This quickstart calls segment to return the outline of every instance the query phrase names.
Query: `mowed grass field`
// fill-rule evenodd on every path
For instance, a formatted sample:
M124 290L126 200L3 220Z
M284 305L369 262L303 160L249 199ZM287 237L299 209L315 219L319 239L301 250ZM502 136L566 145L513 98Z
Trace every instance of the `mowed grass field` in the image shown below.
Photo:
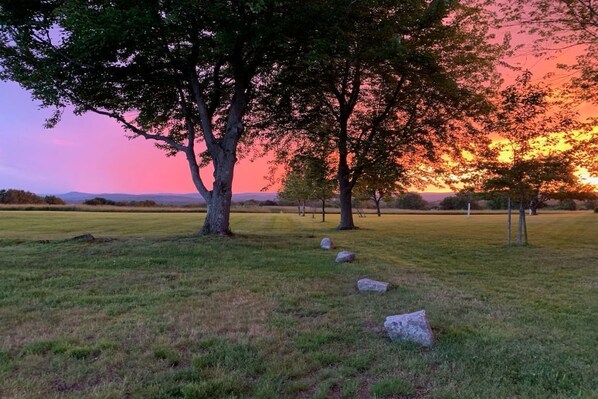
M598 398L598 214L583 212L538 215L529 219L530 247L521 248L505 246L505 215L448 216L438 215L393 215L356 218L361 230L338 232L334 216L327 222L289 214L233 214L234 238L213 238L196 236L204 215L189 213L121 213L0 211L0 398ZM386 316L426 309L437 340L432 349L390 342L382 326ZM335 251L319 250L319 240L330 235L339 249L355 250L358 259L352 264L335 264ZM394 287L385 294L359 294L354 285L361 276L390 282ZM103 239L91 243L70 241L70 237L88 232Z

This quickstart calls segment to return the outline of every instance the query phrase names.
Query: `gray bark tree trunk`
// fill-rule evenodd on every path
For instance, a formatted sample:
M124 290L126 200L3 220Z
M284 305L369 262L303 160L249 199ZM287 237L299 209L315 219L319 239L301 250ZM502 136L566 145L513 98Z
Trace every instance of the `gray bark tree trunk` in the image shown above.
M202 234L227 235L231 235L230 222L230 211L232 200L232 189L233 173L236 162L236 156L233 154L226 154L215 163L216 169L214 172L214 186L210 193L210 197L207 201L208 206L205 220L201 232Z
M511 245L511 239L512 233L511 235L512 227L512 202L510 197L508 197L507 210L507 241L508 245Z
M340 222L338 228L340 230L350 230L356 228L354 224L353 218L352 207L352 189L348 177L342 179L339 175L339 186L340 218Z
M238 144L243 132L243 119L248 104L247 93L248 83L240 78L235 85L235 93L232 98L227 118L226 133L222 138L215 137L212 130L212 117L208 115L205 105L198 90L195 86L196 99L200 113L202 129L208 151L212 159L214 167L214 180L212 190L208 191L203 183L199 174L199 168L195 157L193 140L189 140L187 157L196 187L206 201L208 207L201 233L211 235L231 235L230 222L230 212L232 200L232 185L235 165L237 161L236 153Z

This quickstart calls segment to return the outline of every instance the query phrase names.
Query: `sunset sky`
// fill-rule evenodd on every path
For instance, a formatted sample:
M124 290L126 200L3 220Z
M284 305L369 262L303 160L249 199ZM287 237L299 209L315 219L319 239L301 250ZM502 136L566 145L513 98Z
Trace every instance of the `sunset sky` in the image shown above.
M90 114L76 116L66 111L62 120L54 129L43 129L44 119L52 114L50 110L40 110L36 103L31 100L29 94L15 83L0 82L0 188L18 188L40 193L64 193L70 191L101 193L116 192L139 193L190 193L196 191L191 181L186 161L182 156L167 158L164 152L154 147L153 142L142 139L129 140L122 129L108 118ZM266 183L263 177L267 172L267 163L264 158L253 162L242 160L236 170L234 188L237 193L259 191ZM205 176L209 179L210 172L206 171Z
M44 119L51 115L51 110L40 110L27 92L15 83L0 82L0 188L17 188L44 194L57 194L72 191L99 193L190 193L196 191L191 181L186 162L182 156L168 158L150 142L142 139L129 140L118 125L105 117L89 114L77 117L67 110L61 122L53 129L48 130L43 128ZM260 191L266 184L264 177L268 172L267 160L259 159L253 162L245 158L239 162L236 168L233 189L235 193L254 192ZM526 54L525 50L512 61L533 72L535 80L539 80L559 62L566 61L572 54L565 54L554 60L543 61ZM581 105L579 111L584 115L597 114L593 107ZM510 71L505 73L505 81L512 81L517 73ZM549 83L558 84L561 79L558 75L550 79ZM203 173L207 183L211 184L210 171Z

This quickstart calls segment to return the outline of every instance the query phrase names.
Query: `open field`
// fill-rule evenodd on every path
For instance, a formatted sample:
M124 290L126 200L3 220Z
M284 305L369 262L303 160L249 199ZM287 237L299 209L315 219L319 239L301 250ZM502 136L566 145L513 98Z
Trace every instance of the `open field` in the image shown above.
M339 218L333 214L327 223L290 214L233 214L234 238L209 238L195 236L204 215L189 213L125 213L0 211L0 398L385 398L598 398L598 213L543 214L529 219L530 248L505 247L504 215L457 216L441 215L389 215L355 220L363 229L339 233L333 229ZM389 342L382 327L385 316L426 309L438 342L430 349ZM359 259L351 265L335 265L334 254L318 249L319 240L326 235L332 237L340 249L356 250ZM355 282L360 276L393 282L394 288L384 295L356 293ZM85 233L112 239L89 243L69 241L69 237Z

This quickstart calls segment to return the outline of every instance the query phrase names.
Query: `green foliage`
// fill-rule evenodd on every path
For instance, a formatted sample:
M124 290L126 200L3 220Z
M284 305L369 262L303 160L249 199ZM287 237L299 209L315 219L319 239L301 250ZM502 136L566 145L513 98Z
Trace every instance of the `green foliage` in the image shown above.
M11 371L14 367L13 360L10 355L10 354L4 351L0 351L0 376L4 373Z
M480 208L479 204L474 200L470 194L464 193L459 193L454 196L445 197L439 204L439 208L442 210L465 210L468 208L468 204L470 204L472 210L476 210Z
M422 210L426 209L430 205L423 198L420 193L408 192L399 195L396 201L396 207L400 209Z
M29 343L24 346L23 351L26 354L43 355L47 353L59 354L67 352L69 350L70 344L69 342L61 340L53 340L49 341L37 341Z
M192 383L185 386L181 389L181 393L184 399L214 399L237 398L243 393L243 388L238 386L235 380L229 376L217 379L213 379L196 383Z
M159 206L155 201L151 200L146 200L138 201L132 200L134 201L118 202L115 204L119 206L140 207L155 207Z
M229 234L230 203L227 196L232 190L232 178L240 146L250 146L260 131L251 127L261 115L248 116L249 110L258 103L280 68L294 62L293 57L306 55L303 43L313 32L319 2L312 0L268 0L231 2L226 0L113 2L98 0L31 1L26 3L4 0L0 4L0 79L15 81L30 92L42 105L55 111L46 121L47 128L57 124L63 111L70 106L76 114L91 112L110 118L122 126L130 136L156 140L156 146L170 155L184 153L195 187L210 206L210 217L205 219L203 233ZM214 167L214 184L205 184L199 170L211 163Z
M35 194L28 191L13 189L4 189L0 191L0 204L42 204L47 202L43 198Z
M593 210L597 208L598 208L598 201L594 200L586 200L583 205L585 210Z
M313 155L300 153L295 155L287 167L285 176L282 179L282 190L277 194L281 200L294 201L305 206L305 202L311 200L316 200L324 202L333 196L336 185L335 179L331 174L331 169L326 160L320 157Z
M50 205L64 205L66 204L65 201L58 197L53 195L49 195L51 196L45 196L44 199L45 203L49 204Z
M558 207L559 209L572 211L577 210L577 205L575 201L572 199L568 198L560 201L559 202Z
M220 338L206 339L199 343L199 346L202 350L199 355L193 359L193 365L197 370L216 369L223 369L231 372L238 371L247 376L256 376L263 372L263 359L260 353L253 346L246 344L231 343L224 339Z
M366 168L353 189L353 193L357 200L373 200L376 206L378 215L380 216L380 203L382 199L389 198L395 193L403 189L405 185L410 183L405 171L404 167L392 159L379 159L372 163Z
M314 22L318 33L307 44L310 56L297 59L293 68L281 68L275 93L262 104L268 114L277 116L269 121L273 132L288 132L287 140L280 140L278 133L271 138L271 145L288 161L289 148L313 148L327 159L334 160L338 180L342 219L339 228L353 229L351 202L354 187L359 190L359 180L369 180L362 189L379 197L390 186L420 182L422 165L439 168L442 156L474 141L478 135L472 122L489 110L487 95L495 75L494 66L502 50L501 46L489 43L490 14L475 5L440 1L424 2L371 0L362 2L330 2L317 11L322 15ZM380 179L380 175L387 172L391 175Z
M518 245L527 245L528 239L525 209L531 202L533 210L547 198L564 197L575 195L570 193L594 191L588 186L581 184L576 171L578 153L574 150L558 151L554 148L560 141L573 142L577 134L576 130L581 128L577 114L568 106L556 98L552 89L542 84L533 84L531 71L525 71L517 79L515 84L509 86L502 91L495 111L489 124L489 130L498 135L501 139L490 148L485 149L480 157L473 161L476 169L471 180L474 190L506 196L519 204L519 222L516 241Z
M494 193L488 194L484 193L480 195L482 198L486 198L486 205L488 209L495 210L504 210L508 208L508 199L506 195L502 195Z
M177 352L172 348L168 346L163 345L159 345L154 348L154 356L158 359L165 361L169 365L174 367L178 365L181 359Z
M111 206L134 207L156 207L160 206L153 200L149 200L135 201L137 200L129 201L115 201L101 197L97 197L83 201L83 205L100 206L104 206L106 205Z
M99 206L100 205L116 205L116 202L102 197L94 197L96 198L86 200L82 203L85 205Z
M69 349L64 353L68 356L77 359L86 359L96 357L101 353L100 349L94 346L78 346Z
M386 379L376 383L371 387L370 391L372 395L376 398L383 398L401 396L410 396L415 395L416 391L415 387L409 382L405 380L396 378Z

